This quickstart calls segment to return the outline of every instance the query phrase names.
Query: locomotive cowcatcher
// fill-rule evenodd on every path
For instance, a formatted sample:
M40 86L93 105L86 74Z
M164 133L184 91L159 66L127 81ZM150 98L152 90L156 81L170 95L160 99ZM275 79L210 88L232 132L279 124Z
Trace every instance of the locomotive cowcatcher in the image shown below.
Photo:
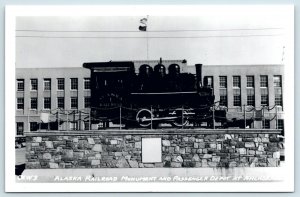
M98 124L99 122L106 123L110 122L116 124L122 123L128 127L139 127L156 128L159 124L171 125L177 127L190 126L188 125L199 126L204 126L209 128L213 128L215 122L223 123L226 122L226 110L215 109L214 104L215 99L212 88L202 84L202 64L195 64L196 75L189 73L181 73L179 64L170 64L167 69L160 59L154 69L146 64L141 65L136 74L134 63L130 61L100 62L84 63L83 67L91 70L91 120L92 124Z

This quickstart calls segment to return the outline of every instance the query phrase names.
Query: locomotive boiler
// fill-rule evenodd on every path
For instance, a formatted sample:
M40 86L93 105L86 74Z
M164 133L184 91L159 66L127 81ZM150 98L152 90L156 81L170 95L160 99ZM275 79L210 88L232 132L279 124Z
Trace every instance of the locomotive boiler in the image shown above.
M212 128L215 122L225 123L226 119L226 110L216 110L214 106L215 99L212 88L202 85L202 64L195 64L196 74L197 75L185 72L181 72L180 66L177 64L164 65L161 60L153 67L143 63L136 73L134 62L127 61L119 62L109 61L111 62L100 62L84 63L83 67L91 70L91 109L92 123L96 124L100 121L106 123L111 122L118 125L121 122L128 127L147 127L156 128L161 124L165 124L180 127L192 125L197 126L205 125Z

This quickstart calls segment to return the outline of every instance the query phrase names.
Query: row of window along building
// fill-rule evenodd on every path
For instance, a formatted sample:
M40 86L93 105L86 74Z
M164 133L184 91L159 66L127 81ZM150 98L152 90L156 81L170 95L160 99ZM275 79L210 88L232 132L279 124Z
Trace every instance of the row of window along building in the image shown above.
M51 84L53 79L49 78L44 78L43 81L42 87L43 91L48 92L52 91L51 90ZM30 79L29 84L29 91L33 92L37 92L39 87L37 78L33 78L35 79ZM42 100L38 101L38 96L33 96L35 97L30 97L30 102L29 109L33 110L37 110L38 108L38 104ZM56 85L57 83L56 91L65 91L65 78L57 78ZM50 110L51 108L51 96L47 97L43 97L43 101L42 110ZM64 93L62 93L62 96L59 96L55 99L57 99L57 104L56 108L65 109L65 100ZM69 86L70 91L78 91L78 78L70 78L70 88ZM26 91L25 90L25 80L23 79L17 79L17 93ZM78 97L75 95L74 97L70 97L70 109L78 109ZM20 110L24 110L24 96L20 96L22 97L17 97L17 109ZM85 91L90 90L90 78L84 78L84 84L83 86ZM84 99L84 108L89 108L90 106L90 96L85 96Z
M58 115L57 111L71 112L75 110L85 111L86 113L80 114L81 118L78 118L78 114L61 115L61 119L68 120L59 126L58 130L91 129L88 123L88 119L84 118L85 114L89 114L91 98L90 70L83 68L16 68L16 132L17 136L22 136L24 131L42 129L47 129L50 125L38 126L41 121L40 114L43 112L48 112L53 114L50 118L58 120ZM249 109L263 110L263 116L262 120L256 121L252 124L251 128L283 128L284 120L284 112L283 87L284 77L283 73L284 69L283 65L203 65L202 73L204 85L212 87L215 97L215 101L219 101L220 107L226 108L228 112L227 118L232 119L239 119L243 118L245 110L248 111L246 115L248 119L254 116L255 110ZM195 73L195 66L187 66L186 61L178 60L165 60L161 62L167 67L172 64L178 64L183 72ZM136 73L140 65L147 64L154 67L159 61L134 61Z

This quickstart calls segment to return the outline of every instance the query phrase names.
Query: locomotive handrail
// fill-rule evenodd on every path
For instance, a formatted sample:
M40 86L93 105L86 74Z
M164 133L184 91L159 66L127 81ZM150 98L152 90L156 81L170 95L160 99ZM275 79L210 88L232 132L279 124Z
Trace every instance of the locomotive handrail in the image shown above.
M119 109L120 107L121 106L117 106L115 107L107 107L103 108L95 107L90 107L91 109L104 110L108 110Z
M151 94L184 94L182 93L187 94L185 93L189 94L194 93L199 93L196 91L190 91L188 92L144 92L138 93L140 92L129 93L132 94L136 95L141 94L148 94L146 95Z

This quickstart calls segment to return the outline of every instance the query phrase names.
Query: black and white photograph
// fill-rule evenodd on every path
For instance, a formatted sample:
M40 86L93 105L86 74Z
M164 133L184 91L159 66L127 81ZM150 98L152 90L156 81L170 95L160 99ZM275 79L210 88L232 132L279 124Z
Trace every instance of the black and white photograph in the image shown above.
M11 192L206 192L290 192L294 190L294 37L293 6L199 6L34 6L6 6L6 95L6 139L6 191Z

